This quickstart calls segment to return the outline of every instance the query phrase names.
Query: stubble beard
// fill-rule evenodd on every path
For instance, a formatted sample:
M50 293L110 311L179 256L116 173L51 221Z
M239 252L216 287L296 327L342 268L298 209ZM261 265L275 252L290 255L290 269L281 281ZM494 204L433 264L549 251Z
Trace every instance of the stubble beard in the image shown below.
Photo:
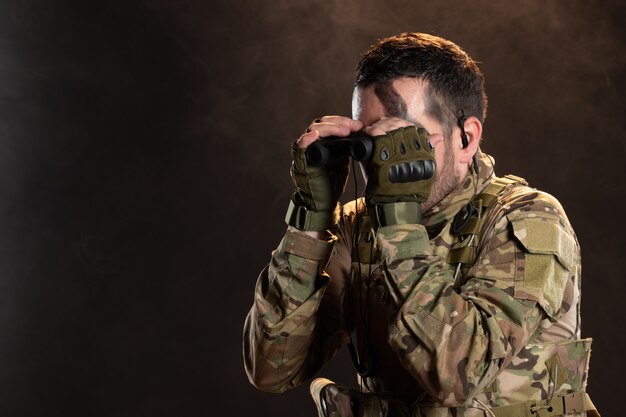
M454 166L454 157L450 139L444 139L445 147L443 166L437 168L433 185L429 196L426 201L422 203L422 213L424 213L430 209L458 187L461 181L456 177Z

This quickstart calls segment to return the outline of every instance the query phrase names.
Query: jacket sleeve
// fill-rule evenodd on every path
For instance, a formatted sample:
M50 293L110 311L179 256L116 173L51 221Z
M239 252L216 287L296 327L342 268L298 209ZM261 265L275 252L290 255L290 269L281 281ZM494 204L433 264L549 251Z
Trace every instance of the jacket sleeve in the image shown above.
M558 319L563 298L564 284L575 269L573 263L577 261L575 239L557 214L548 212L543 210L518 211L500 219L461 288L453 289L453 273L446 260L436 254L424 226L412 224L382 227L378 230L377 243L381 251L387 286L393 299L388 340L403 364L415 377L434 400L448 407L461 405L467 399L483 391L540 329L540 324ZM540 227L526 226L527 221L543 223ZM561 258L570 260L561 263Z
M342 339L341 282L349 267L349 259L346 267L341 266L345 263L340 244L335 247L337 238L333 237L327 241L316 239L290 227L279 246L273 253L269 265L261 272L256 285L253 305L247 316L244 328L244 360L246 372L251 383L262 390L273 392L282 392L305 382L314 376L317 371L341 346ZM324 271L332 252L334 268L338 276L334 276L332 286L330 276Z

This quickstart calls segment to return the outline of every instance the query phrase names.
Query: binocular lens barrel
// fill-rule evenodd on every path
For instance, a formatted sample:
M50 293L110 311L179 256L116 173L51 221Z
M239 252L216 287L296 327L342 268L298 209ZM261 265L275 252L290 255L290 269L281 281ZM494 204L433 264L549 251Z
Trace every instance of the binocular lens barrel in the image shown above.
M350 148L350 152L354 160L361 161L366 161L370 160L373 154L374 146L373 140L369 136L365 136L359 140L355 140L352 144Z
M308 163L314 166L326 166L334 164L351 155L355 161L366 161L371 159L374 146L371 137L361 134L353 134L346 137L335 137L333 136L321 139L313 143L306 149L305 153Z

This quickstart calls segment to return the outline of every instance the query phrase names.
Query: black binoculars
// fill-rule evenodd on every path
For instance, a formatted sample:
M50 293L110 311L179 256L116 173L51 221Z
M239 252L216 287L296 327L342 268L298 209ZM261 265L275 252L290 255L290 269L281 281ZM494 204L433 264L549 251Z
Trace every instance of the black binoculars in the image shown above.
M317 166L325 166L332 165L351 155L354 160L363 162L371 159L374 148L374 144L372 138L362 133L358 132L345 137L336 137L332 136L321 139L309 145L305 152L307 161L310 165Z

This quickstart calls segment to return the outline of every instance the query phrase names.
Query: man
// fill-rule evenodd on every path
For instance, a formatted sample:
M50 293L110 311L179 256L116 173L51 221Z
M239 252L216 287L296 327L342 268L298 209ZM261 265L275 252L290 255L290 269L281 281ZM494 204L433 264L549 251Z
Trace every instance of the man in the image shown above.
M314 121L293 145L292 177L296 187L287 215L288 231L257 281L254 303L246 320L244 332L245 367L250 381L260 389L278 393L309 381L344 342L348 344L358 376L359 389L353 389L317 378L310 387L321 416L522 416L599 415L585 392L591 339L580 339L580 251L575 235L559 202L553 197L530 187L518 176L495 177L492 159L479 149L487 103L483 77L475 62L453 42L426 34L406 33L376 42L358 63L351 116L325 116ZM315 167L305 157L307 147L326 137L346 137L358 131L373 139L373 154L361 164L367 180L365 197L341 207L338 202L349 172L345 152L328 165Z

